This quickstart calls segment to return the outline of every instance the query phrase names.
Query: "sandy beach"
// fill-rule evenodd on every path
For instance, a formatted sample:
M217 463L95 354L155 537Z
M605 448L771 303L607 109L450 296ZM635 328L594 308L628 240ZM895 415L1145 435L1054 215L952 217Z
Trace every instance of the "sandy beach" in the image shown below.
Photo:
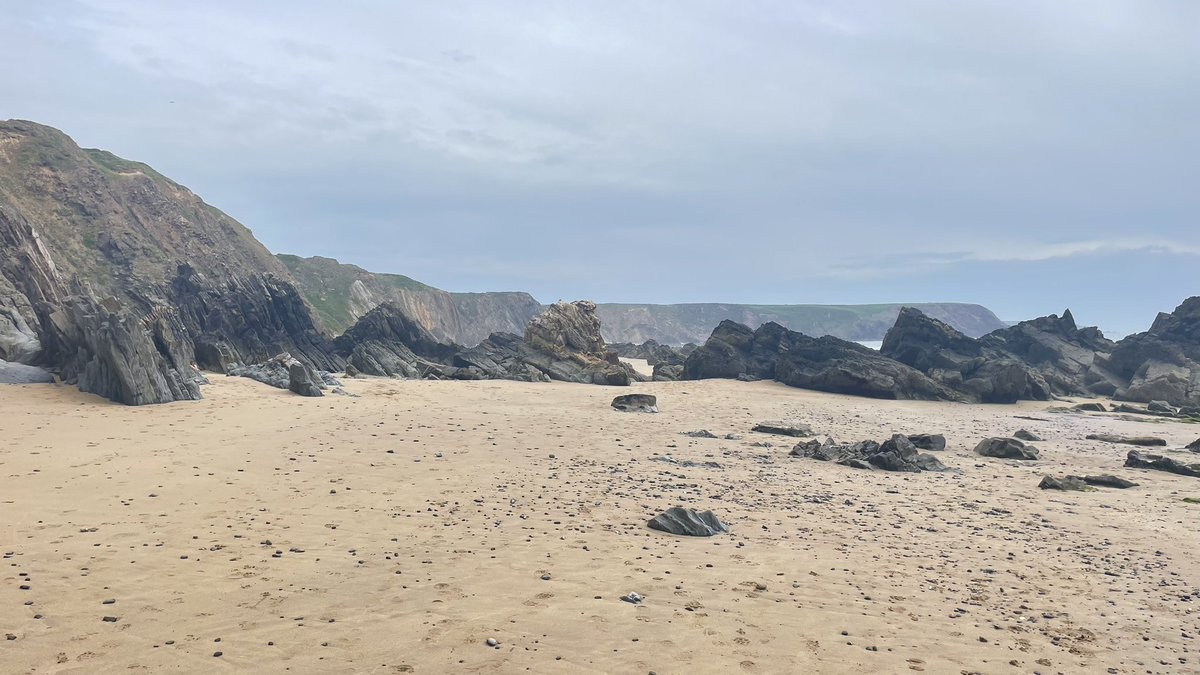
M300 398L249 380L214 376L201 401L126 408L60 385L0 386L0 634L0 670L6 673L189 672L574 672L655 673L904 672L1124 673L1197 672L1200 620L1199 506L1181 500L1200 496L1200 479L1121 467L1128 447L1083 440L1096 431L1161 436L1176 450L1200 436L1198 426L1046 412L1048 403L993 406L868 400L737 381L646 383L629 389L554 383L345 380L351 397ZM945 433L949 448L937 456L959 472L910 474L872 472L787 456L794 439L749 432L756 421L797 420L839 440L885 439L892 433ZM732 532L706 540L675 537L646 529L646 519L675 504L715 510ZM987 459L970 451L981 438L1022 428L1046 437L1037 463ZM1112 473L1141 483L1134 489L1065 493L1037 489L1042 474ZM619 413L608 407L613 395L632 391L658 395L659 415ZM698 439L680 435L699 428L741 439ZM632 590L646 597L639 607L618 599Z

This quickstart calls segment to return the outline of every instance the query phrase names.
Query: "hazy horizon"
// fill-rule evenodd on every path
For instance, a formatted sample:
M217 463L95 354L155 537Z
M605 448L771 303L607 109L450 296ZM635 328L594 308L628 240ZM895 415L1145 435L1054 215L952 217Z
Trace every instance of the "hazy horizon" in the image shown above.
M1155 315L1200 292L1192 272L1200 258L1200 192L1191 185L1200 161L1200 5L1188 2L1119 0L991 3L915 2L463 3L400 7L385 2L168 5L130 0L53 0L35 4L7 2L0 26L0 52L12 66L0 74L0 115L53 125L79 142L149 164L247 225L272 252L325 256L455 291L524 290L540 300L588 298L599 302L797 304L977 302L1011 322L1071 309L1080 325L1098 325L1113 337L1147 329Z

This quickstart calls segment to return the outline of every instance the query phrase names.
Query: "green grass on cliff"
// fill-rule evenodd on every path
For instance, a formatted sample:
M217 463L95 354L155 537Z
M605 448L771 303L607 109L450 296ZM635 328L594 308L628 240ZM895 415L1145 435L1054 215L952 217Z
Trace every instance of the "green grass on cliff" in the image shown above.
M336 333L341 333L355 322L356 318L351 309L351 288L355 281L362 281L373 294L386 294L386 290L427 291L434 292L438 289L402 275L371 273L355 265L343 264L334 259L319 257L305 258L289 254L277 254L277 258L286 266L299 286L301 293L313 307L327 328Z

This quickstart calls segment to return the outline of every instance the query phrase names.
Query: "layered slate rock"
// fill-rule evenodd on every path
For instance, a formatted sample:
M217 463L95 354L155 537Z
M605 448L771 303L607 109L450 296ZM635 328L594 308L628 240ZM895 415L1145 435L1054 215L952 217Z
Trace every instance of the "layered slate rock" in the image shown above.
M521 355L525 362L541 371L552 380L609 385L626 386L632 381L643 379L629 366L621 362L616 354L608 349L601 332L600 321L596 314L596 305L589 301L576 301L569 303L559 301L534 318L526 328Z
M629 394L615 397L611 404L614 409L625 412L658 413L657 400L655 396L646 394Z
M1142 468L1168 472L1191 477L1200 477L1200 463L1190 463L1182 462L1170 457L1146 452L1139 450L1130 450L1124 466L1132 468Z
M1117 343L1105 361L1107 367L1126 382L1115 392L1114 399L1139 402L1162 401L1173 406L1200 406L1200 297L1191 297L1184 301L1171 314L1160 313L1148 331L1126 337Z
M977 454L988 457L1007 459L1026 460L1039 460L1040 452L1036 447L1015 439L999 437L991 437L983 440L973 449Z
M430 376L451 377L456 373L448 365L450 360L461 348L456 345L441 342L420 324L407 315L401 307L394 303L388 302L379 305L360 318L350 329L334 340L335 351L358 373L375 376L422 378Z
M944 435L940 434L933 434L924 433L920 434L908 434L907 437L910 442L919 449L935 451L944 451L946 447L946 440Z
M1024 429L1021 429L1013 434L1013 438L1023 441L1034 442L1039 442L1045 440L1036 434L1035 434Z
M315 368L341 369L325 336L279 262L242 225L147 166L98 150L83 150L58 130L24 121L0 122L0 145L6 149L0 164L0 359L44 367L85 390L131 405L198 398L201 379L193 366L223 372L233 363L254 363L286 350Z
M860 345L831 337L814 338L788 330L775 323L767 323L755 330L731 321L723 321L704 344L693 352L685 362L682 379L690 380L716 378L745 379L772 379L793 387L887 399L962 400L960 395L916 370Z
M1161 447L1167 445L1166 440L1154 437L1132 437L1109 434L1088 434L1085 439L1118 444L1124 444L1148 447Z
M886 335L880 351L884 355L911 366L976 401L991 403L1009 403L1021 400L1048 400L1057 395L1086 394L1110 394L1116 389L1115 378L1096 363L1096 355L1113 346L1096 328L1078 329L1069 311L1061 317L1051 315L995 331L979 339L973 339L913 308L902 309L893 328Z
M232 376L245 377L281 389L286 389L302 396L315 397L323 396L322 389L328 386L336 386L340 384L326 371L317 371L306 364L294 358L290 353L285 352L259 363L246 365L236 364L230 366L228 374Z
M727 532L728 528L711 510L700 512L690 508L678 507L673 507L657 515L648 521L647 525L652 529L677 535L699 537L708 537Z
M849 444L840 444L828 437L824 442L814 439L797 444L789 454L794 457L801 457L833 462L850 467L869 470L874 469L899 472L943 471L948 470L935 456L917 452L917 448L906 435L896 434L882 444L870 440Z

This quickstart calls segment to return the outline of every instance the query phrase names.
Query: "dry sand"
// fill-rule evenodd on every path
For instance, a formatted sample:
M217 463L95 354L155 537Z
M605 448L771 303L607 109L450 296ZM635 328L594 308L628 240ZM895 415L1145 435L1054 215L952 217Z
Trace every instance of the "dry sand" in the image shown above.
M624 389L580 385L497 382L348 381L346 388L362 397L305 399L243 379L217 377L202 401L130 409L54 385L0 386L0 634L2 672L518 672L718 673L740 672L1197 672L1200 506L1180 501L1200 494L1200 479L1121 468L1126 448L1082 440L1088 432L1153 433L1179 447L1200 435L1197 426L1045 413L1046 404L990 406L874 401L736 381L655 383ZM889 475L787 457L790 440L748 432L755 421L797 419L841 440L885 439L892 432L946 432L951 447L939 457L962 473ZM677 503L715 509L733 532L710 539L681 538L649 531L645 519ZM1044 436L1042 462L1026 463L980 458L969 451L980 438L1025 427ZM1104 471L1138 480L1139 488L1066 494L1036 489L1041 475ZM620 414L607 407L613 395L634 390L657 394L661 414ZM741 440L691 439L679 433L701 428L744 436ZM718 461L720 468L674 466L651 458L668 454L679 460ZM618 600L632 590L647 597L640 607Z

